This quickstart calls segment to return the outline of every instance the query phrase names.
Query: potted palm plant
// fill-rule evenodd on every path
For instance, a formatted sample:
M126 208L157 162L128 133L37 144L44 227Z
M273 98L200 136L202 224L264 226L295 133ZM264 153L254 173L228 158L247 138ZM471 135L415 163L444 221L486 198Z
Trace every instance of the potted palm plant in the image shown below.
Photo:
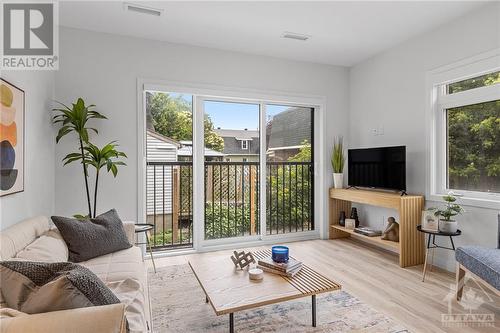
M439 223L438 225L439 231L449 233L455 233L458 229L458 224L456 220L452 219L453 217L463 213L464 209L460 205L456 203L457 198L454 194L450 192L449 194L442 197L446 204L443 209L437 209L434 213L436 217L439 217Z
M332 154L331 161L333 172L334 188L343 188L343 172L345 161L345 154L343 144L343 136L339 136L335 138L333 148Z
M82 98L78 98L70 107L60 103L61 107L52 110L56 113L53 117L53 123L61 125L56 138L57 143L66 135L73 132L76 134L78 141L78 150L65 156L63 159L64 165L74 162L78 162L82 164L87 202L88 214L76 214L75 217L80 218L89 218L96 217L97 213L97 197L100 171L104 167L116 177L118 170L118 166L127 165L120 160L127 157L126 154L116 149L117 145L115 141L109 143L102 148L100 148L90 142L89 132L92 131L98 134L97 129L88 126L89 121L95 119L107 119L105 116L94 110L95 105L86 105ZM91 192L88 179L90 176L89 171L89 167L95 168L95 180L93 210L92 209Z

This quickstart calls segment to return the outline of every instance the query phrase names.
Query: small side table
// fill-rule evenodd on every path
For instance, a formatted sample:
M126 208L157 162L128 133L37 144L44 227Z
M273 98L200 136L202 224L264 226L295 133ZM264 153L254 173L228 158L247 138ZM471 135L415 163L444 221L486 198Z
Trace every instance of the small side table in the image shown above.
M140 223L139 224L135 224L135 232L136 234L144 232L146 240L146 242L144 243L136 242L136 245L147 245L150 254L155 274L156 272L156 268L153 255L152 253L152 249L149 236L150 231L154 229L154 225L150 224Z
M438 231L434 231L426 230L422 229L421 225L417 225L417 230L426 234L428 234L426 249L426 253L423 271L422 282L424 282L426 273L429 250L432 249L431 268L432 269L433 262L434 256L434 250L437 248L445 249L455 251L455 246L453 241L453 237L461 235L461 230L458 230L454 233L449 233ZM442 246L435 244L435 236L442 236L449 237L451 245L451 248ZM432 245L431 242L431 236L432 238Z

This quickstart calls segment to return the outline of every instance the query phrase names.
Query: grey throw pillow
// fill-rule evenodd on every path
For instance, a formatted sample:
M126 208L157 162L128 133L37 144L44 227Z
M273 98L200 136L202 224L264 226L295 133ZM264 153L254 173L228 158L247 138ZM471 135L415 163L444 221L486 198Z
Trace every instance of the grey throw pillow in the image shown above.
M115 209L113 209L92 219L79 220L73 218L54 216L51 217L68 247L69 253L69 261L76 262L82 262L99 256L129 248L132 246L129 242L124 229L123 224Z
M2 289L2 294L8 307L30 314L86 307L120 303L119 299L112 292L97 276L88 269L80 265L67 262L55 263L48 263L25 261L2 261L0 265L0 278Z

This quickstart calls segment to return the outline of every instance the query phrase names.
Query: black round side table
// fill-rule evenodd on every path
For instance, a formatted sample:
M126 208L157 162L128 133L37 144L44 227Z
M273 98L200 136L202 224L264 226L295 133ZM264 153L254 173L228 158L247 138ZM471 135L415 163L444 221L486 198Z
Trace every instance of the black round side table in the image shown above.
M154 225L150 224L142 223L137 223L139 224L135 224L135 233L137 234L143 232L144 232L146 240L146 241L147 242L143 243L136 242L136 245L147 245L149 250L150 255L155 273L156 273L156 269L154 259L152 253L152 249L149 236L150 231L154 229Z
M421 225L417 225L417 230L424 233L428 235L425 260L424 264L422 281L424 282L426 273L429 250L432 249L431 266L431 271L433 263L434 255L434 250L437 248L445 249L455 251L455 246L453 241L453 237L461 235L461 230L457 230L456 232L452 233L442 232L438 230L436 231L422 229ZM451 248L442 246L435 244L435 236L440 236L449 237L451 244ZM431 236L432 238L432 245L431 242Z

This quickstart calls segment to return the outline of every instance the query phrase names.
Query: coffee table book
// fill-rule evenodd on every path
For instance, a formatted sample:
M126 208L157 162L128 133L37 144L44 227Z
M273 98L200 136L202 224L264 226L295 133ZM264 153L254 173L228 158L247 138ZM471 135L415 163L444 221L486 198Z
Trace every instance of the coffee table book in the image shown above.
M259 268L263 270L263 271L288 277L290 278L294 276L301 270L302 266L302 265L296 267L292 270L287 271L287 272L271 268L265 266L257 265L257 268Z
M258 260L258 265L266 267L272 269L284 272L286 273L287 272L292 271L303 264L301 262L296 260L293 258L289 258L289 261L286 263L278 263L273 261L271 257L267 257L262 259Z

